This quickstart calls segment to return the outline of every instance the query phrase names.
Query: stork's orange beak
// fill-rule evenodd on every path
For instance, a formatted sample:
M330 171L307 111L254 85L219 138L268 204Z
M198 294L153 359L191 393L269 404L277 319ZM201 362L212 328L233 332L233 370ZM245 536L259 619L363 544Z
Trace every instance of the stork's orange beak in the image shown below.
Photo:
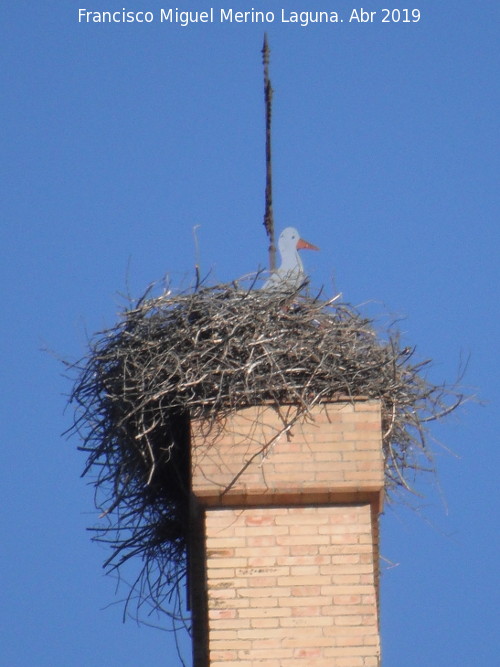
M296 245L297 250L304 249L319 251L320 249L316 246L300 238L297 243L297 247Z

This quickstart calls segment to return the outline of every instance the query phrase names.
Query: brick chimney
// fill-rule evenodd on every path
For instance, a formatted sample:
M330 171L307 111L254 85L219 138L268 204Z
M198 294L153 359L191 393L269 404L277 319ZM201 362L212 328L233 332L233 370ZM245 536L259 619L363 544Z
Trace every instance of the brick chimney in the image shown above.
M306 667L377 667L380 663L378 604L378 516L382 508L384 477L379 401L357 400L316 405L304 420L297 420L292 428L283 430L298 414L294 406L277 409L267 405L245 409L228 418L222 430L209 430L203 422L191 423L192 509L192 535L190 553L190 596L193 615L194 667Z

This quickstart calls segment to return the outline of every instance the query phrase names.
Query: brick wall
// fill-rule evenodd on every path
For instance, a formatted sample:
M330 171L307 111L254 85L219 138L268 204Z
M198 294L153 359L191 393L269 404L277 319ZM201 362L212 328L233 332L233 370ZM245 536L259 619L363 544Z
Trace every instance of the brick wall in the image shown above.
M195 667L227 667L231 664L246 667L326 666L331 667L374 667L379 664L378 599L378 556L377 529L383 483L383 469L379 404L374 400L318 406L307 421L295 424L291 430L283 433L283 427L294 414L292 406L285 420L269 406L248 409L234 416L218 433L207 433L203 424L192 424L192 485L199 543L192 558L191 586L195 620Z

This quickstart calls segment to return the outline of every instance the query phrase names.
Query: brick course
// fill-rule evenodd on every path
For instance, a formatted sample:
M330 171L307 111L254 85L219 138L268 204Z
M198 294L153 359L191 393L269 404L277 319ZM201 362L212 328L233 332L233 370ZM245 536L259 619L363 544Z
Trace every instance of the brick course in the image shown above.
M384 478L381 439L380 407L378 401L360 401L352 403L332 403L315 406L307 420L296 423L291 429L284 431L284 424L295 417L296 409L293 405L281 409L281 414L268 405L244 409L231 418L223 430L207 433L204 423L192 423L192 485L194 494L205 504L263 504L275 502L275 497L279 494L281 502L300 503L337 500L336 495L346 493L346 500L354 500L365 494L381 494Z

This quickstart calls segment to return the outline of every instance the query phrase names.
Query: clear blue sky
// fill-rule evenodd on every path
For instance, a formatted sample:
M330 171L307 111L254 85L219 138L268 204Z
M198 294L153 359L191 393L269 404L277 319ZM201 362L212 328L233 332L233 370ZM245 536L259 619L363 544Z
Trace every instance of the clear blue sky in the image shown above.
M420 512L388 507L383 519L382 555L393 564L382 576L382 632L384 667L491 667L499 662L498 616L499 322L498 300L499 210L500 5L497 0L419 0L419 23L380 23L384 3L365 0L366 9L378 12L372 24L348 23L353 3L255 1L254 8L277 12L274 24L161 24L159 0L99 1L87 10L153 11L154 23L101 24L77 22L82 0L15 0L0 7L1 164L2 410L3 461L0 469L2 505L0 664L10 667L179 666L172 635L121 621L122 607L113 605L115 581L103 576L101 565L107 553L92 543L84 528L95 520L92 491L79 477L85 458L60 434L71 424L71 412L63 413L69 385L57 360L40 350L46 346L73 360L85 351L86 335L114 323L125 291L137 297L148 284L168 273L174 286L190 284L195 260L192 227L198 224L202 269L225 281L267 265L266 241L262 225L264 180L261 48L264 26L271 41L274 114L275 217L278 229L292 224L322 252L302 256L315 284L375 313L399 316L406 344L416 344L418 358L434 358L431 379L454 381L461 359L471 356L464 382L486 402L466 407L432 431L455 455L436 446L440 489L424 481ZM337 9L344 23L302 26L279 22L282 6L288 11ZM179 0L182 9L207 9L208 3ZM251 9L252 5L236 1L215 8ZM413 7L397 0L388 7Z

